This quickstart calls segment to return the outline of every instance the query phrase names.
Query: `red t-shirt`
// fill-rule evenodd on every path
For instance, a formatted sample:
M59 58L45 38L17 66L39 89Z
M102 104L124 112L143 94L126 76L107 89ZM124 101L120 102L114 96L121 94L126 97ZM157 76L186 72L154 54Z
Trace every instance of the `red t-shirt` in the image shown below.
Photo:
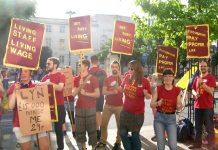
M47 80L51 80L49 81L55 84L64 83L65 83L65 78L64 74L60 72L57 72L53 74L48 74L43 77L41 81L44 82ZM61 91L55 91L56 101L57 101L57 105L64 105L64 101L63 90Z
M116 88L121 85L121 79L117 76L112 76L112 75L104 79L103 87L106 87L108 91L113 90L115 88ZM122 106L123 104L123 99L122 101L123 94L122 92L118 92L118 94L114 95L116 94L112 95L108 95L105 97L106 101L106 104L114 106Z
M199 92L200 96L196 99L195 100L194 106L195 108L206 109L213 108L213 95L212 95L205 91L203 87L202 86L198 87L197 84L197 79L201 77L196 77L193 83L193 89L197 92ZM202 78L203 82L208 86L211 87L216 88L216 80L214 76L210 74L208 74L208 75Z
M19 120L18 111L17 110L17 106L15 106L15 108L13 110L13 127L20 127ZM13 92L15 87L15 83L13 84L9 87L9 88L7 92L7 96L11 95ZM35 87L35 83L34 85L31 81L28 85L28 89L29 88ZM21 88L22 89L23 89L22 85Z
M103 72L101 73L105 74L106 77L106 72L104 70L99 67L92 67L89 69L89 73L94 74L97 72Z
M145 89L149 92L147 93L151 93L151 90L149 81L145 78L143 76L142 81L142 85L133 84L129 83L129 81L130 75L126 75L121 85L124 89L124 93L125 95L123 109L128 112L136 114L143 114L144 112L145 103L144 102L144 95L143 90Z
M166 90L164 86L165 85L159 85L161 86L157 86L157 88L158 100L163 99L162 104L161 106L157 107L157 110L164 112L174 112L176 111L177 101L177 97L180 93L180 88L173 86L172 90Z
M95 108L96 106L96 101L97 99L92 97L88 97L80 94L78 94L78 99L76 104L76 108ZM87 82L83 84L85 84L83 88L85 91L86 92L90 93L94 92L95 89L99 88L99 83L97 79L93 76L91 76L87 81ZM81 77L80 75L76 77L75 76L74 85L77 89L78 88L80 84L79 85ZM85 80L88 76L88 75L84 77L83 76L83 81L85 81Z

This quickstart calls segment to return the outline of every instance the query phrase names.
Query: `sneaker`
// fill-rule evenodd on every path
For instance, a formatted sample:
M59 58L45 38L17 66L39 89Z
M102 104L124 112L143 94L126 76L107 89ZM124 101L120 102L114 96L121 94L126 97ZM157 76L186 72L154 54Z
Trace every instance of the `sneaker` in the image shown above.
M115 143L112 149L113 150L119 150L120 149L120 145L122 144L118 143Z
M201 148L201 144L193 144L187 147L190 149L194 149Z
M97 134L97 139L99 142L101 135L101 134L100 130L96 130Z
M151 139L152 141L157 142L156 136L153 136Z
M73 131L72 133L74 138L76 138L76 133Z
M96 146L96 148L105 147L107 145L105 143L99 142Z

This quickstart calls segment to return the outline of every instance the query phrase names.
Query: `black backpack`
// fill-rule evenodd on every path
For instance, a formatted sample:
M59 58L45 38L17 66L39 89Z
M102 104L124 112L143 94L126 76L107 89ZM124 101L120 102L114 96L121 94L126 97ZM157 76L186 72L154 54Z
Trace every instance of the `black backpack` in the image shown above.
M180 120L177 125L177 140L180 142L186 142L188 140L192 140L193 129L193 125L191 121L187 118Z

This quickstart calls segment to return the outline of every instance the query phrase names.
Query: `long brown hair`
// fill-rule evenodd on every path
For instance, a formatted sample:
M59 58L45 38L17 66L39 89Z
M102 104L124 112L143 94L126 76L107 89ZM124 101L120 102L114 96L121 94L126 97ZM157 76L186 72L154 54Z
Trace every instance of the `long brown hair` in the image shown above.
M142 84L143 72L142 66L140 62L136 60L133 60L128 63L128 67L133 69L134 71L133 77L132 75L129 80L132 84L133 80L135 80L135 83L140 84L138 85Z

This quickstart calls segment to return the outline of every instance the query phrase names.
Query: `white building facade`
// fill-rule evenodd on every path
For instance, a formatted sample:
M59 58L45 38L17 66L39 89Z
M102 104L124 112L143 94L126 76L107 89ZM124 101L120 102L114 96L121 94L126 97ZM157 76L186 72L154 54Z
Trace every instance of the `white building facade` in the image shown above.
M38 18L32 18L32 20L36 22L43 23L46 25L46 30L43 42L43 46L47 46L51 48L52 50L52 55L59 58L60 60L60 67L64 67L65 65L69 65L75 70L77 64L80 56L75 54L70 54L70 57L69 54L69 30L68 19L64 19L42 18ZM132 22L130 17L121 16L115 15L110 15L96 14L98 15L91 16L91 21L92 41L93 51L84 55L88 59L93 55L101 52L101 48L108 40L112 38L112 36L114 28L114 24L115 20L119 20L128 22Z

